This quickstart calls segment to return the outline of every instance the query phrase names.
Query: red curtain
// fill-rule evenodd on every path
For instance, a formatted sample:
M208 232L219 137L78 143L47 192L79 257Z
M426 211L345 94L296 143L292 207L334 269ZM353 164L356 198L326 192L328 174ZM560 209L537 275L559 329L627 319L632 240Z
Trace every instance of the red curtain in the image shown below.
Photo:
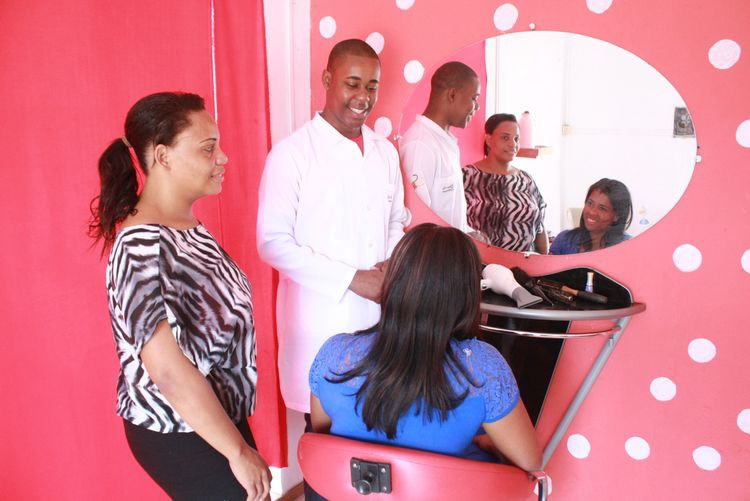
M89 202L99 189L95 161L108 142L121 135L126 111L140 97L160 90L183 90L202 94L213 112L211 4L209 0L178 0L111 2L92 0L4 0L0 16L0 117L0 148L5 159L0 170L0 212L4 220L0 250L0 393L2 400L0 416L0 499L163 499L163 494L138 466L127 448L119 418L114 414L117 362L107 310L104 276L105 263L86 235ZM252 425L262 453L272 464L281 465L286 451L280 399L277 392L272 307L273 287L271 270L256 258L254 234L258 179L268 145L267 104L261 0L218 3L215 21L217 96L222 144L230 156L224 194L201 203L199 216L249 275L253 287L259 349L259 405Z
M225 150L229 157L228 172L220 199L220 216L223 244L248 275L253 289L254 317L258 342L258 360L259 380L257 408L251 422L261 453L277 466L286 466L286 431L285 410L278 389L274 309L275 285L272 269L263 263L258 256L255 236L258 201L257 194L265 158L270 146L263 10L262 0L249 2L215 2L216 88L218 107L218 122Z

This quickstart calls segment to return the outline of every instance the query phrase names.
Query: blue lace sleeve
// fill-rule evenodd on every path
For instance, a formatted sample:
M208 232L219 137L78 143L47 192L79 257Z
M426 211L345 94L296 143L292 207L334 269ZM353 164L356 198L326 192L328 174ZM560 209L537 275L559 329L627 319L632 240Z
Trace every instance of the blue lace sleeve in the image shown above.
M318 396L318 382L327 372L328 365L327 361L330 357L330 353L332 352L331 345L335 343L336 336L328 339L319 350L311 366L309 374L309 386L313 395Z
M322 378L329 377L345 372L353 368L368 351L372 340L372 335L337 334L326 341L320 349L312 364L309 375L309 384L313 395L318 396L318 385Z
M472 340L472 349L474 369L478 380L485 383L479 390L485 401L485 422L494 422L506 416L517 404L519 400L519 390L514 376L509 366L503 357L492 345L476 340Z

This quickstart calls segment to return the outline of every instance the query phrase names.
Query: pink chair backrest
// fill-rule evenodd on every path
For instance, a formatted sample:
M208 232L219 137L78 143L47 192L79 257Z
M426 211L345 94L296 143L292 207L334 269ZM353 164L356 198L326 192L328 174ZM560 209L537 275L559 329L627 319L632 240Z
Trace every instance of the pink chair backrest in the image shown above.
M457 500L462 501L485 500L526 500L537 499L533 492L535 484L524 471L514 466L470 460L424 451L358 441L327 434L305 433L300 439L298 447L298 459L304 478L320 495L332 501L353 499L394 500ZM372 462L390 464L392 489L391 494L373 493L365 497L356 491L351 482L350 461L353 457Z

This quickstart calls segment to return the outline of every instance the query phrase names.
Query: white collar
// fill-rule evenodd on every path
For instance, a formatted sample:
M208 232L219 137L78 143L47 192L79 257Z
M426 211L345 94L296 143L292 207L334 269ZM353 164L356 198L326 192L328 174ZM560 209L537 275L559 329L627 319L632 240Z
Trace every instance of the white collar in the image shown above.
M322 117L321 112L316 112L312 122L314 129L321 134L322 138L326 141L326 145L333 146L344 141L349 141L356 144L353 140L348 138L343 135L324 118ZM363 125L361 128L365 156L373 147L374 142L380 138L367 126Z
M429 118L425 116L420 114L415 117L415 120L418 121L430 130L435 133L445 138L457 143L458 141L456 137L449 131L447 131L441 127L435 122Z

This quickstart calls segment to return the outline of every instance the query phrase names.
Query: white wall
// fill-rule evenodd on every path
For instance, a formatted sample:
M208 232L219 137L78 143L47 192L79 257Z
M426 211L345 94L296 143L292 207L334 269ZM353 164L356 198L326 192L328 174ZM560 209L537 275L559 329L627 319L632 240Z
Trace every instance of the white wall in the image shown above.
M633 198L634 220L628 232L635 236L663 217L676 204L691 178L696 152L696 138L672 137L674 107L686 105L678 93L666 79L643 60L611 44L579 35L554 32L524 32L497 36L496 80L492 86L488 81L488 92L496 92L497 109L488 112L510 112L518 115L529 109L534 121L534 143L551 147L536 160L518 158L515 164L533 176L548 204L546 226L553 234L571 226L564 217L568 207L581 207L588 187L602 177L614 178L627 184ZM649 224L639 224L645 217Z
M274 144L290 134L310 119L311 94L310 79L310 0L294 0L288 1L264 0L264 8L269 94L271 137Z

